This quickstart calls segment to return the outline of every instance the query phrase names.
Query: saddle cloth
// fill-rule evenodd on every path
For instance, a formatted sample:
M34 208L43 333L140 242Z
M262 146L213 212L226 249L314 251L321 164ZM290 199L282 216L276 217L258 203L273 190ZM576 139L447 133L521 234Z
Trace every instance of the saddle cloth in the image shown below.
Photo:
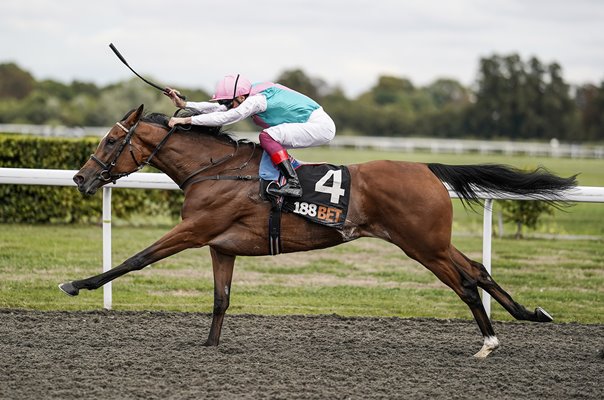
M338 166L330 164L304 164L294 159L292 163L296 169L303 191L303 196L298 198L283 197L281 209L301 216L313 222L336 228L342 228L346 219L350 197L350 173L346 166ZM273 197L267 190L270 185L277 185L277 179L281 179L278 172L269 174L265 171L263 172L261 163L260 173L261 179L261 191L267 199ZM265 176L275 177L275 179L266 179Z

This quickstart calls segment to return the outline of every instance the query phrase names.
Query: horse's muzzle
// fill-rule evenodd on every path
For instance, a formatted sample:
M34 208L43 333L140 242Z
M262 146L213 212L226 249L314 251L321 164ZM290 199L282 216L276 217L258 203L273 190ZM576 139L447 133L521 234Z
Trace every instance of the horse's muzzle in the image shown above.
M75 182L80 193L87 195L94 195L98 189L95 184L95 180L87 180L82 174L78 173L73 177L73 181Z

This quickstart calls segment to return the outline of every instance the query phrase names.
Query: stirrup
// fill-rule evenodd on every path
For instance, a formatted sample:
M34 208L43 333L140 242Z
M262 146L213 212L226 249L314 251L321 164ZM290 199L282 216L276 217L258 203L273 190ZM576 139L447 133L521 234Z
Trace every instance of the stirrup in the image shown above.
M297 185L294 184L293 187L290 187L290 183L288 181L286 184L278 188L274 188L273 186L268 186L267 191L271 194L281 196L296 198L302 197L303 192L301 187L299 184Z

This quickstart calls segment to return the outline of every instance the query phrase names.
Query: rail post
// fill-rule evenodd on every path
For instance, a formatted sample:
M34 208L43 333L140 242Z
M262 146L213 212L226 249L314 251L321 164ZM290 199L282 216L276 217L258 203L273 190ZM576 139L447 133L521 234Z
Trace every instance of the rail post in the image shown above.
M483 264L488 273L491 274L491 256L492 242L491 244L492 236L492 211L493 199L486 199L484 204L483 225L483 251L482 249L483 257ZM487 315L490 319L491 313L491 296L483 288L482 293L482 302Z
M104 186L103 191L102 218L103 236L103 272L110 270L112 265L112 247L111 238L112 234L111 229L112 229L111 210L111 196L112 192L110 187ZM108 310L112 309L112 282L108 282L103 287L104 308Z

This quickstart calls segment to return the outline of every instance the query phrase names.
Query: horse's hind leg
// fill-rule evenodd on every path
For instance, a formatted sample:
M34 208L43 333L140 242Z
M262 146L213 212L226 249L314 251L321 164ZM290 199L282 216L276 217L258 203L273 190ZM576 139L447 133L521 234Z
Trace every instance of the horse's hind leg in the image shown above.
M444 250L437 258L423 258L421 257L415 258L431 271L444 283L452 289L469 307L480 329L484 339L484 344L480 351L473 356L478 358L484 358L499 347L499 342L496 336L490 320L484 308L481 298L479 294L477 281L461 269L456 266L448 256Z
M452 260L458 268L462 269L474 279L477 281L478 286L485 290L499 303L515 318L519 320L524 320L536 322L551 322L553 319L545 310L539 307L532 312L528 310L522 305L518 303L504 290L496 283L482 264L472 260L467 257L453 246L451 246L452 252Z

